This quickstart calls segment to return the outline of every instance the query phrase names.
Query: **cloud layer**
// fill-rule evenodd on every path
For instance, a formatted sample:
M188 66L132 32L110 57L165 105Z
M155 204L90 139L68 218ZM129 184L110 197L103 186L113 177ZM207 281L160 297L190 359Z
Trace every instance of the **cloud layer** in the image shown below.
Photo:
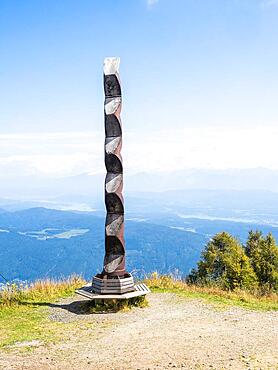
M206 129L196 128L190 128L182 130L152 131L146 133L142 132L128 132L124 134L123 154L125 171L129 174L140 172L165 171L178 170L190 168L225 169L230 168L247 168L264 167L278 170L278 129L273 127L248 129L227 129L211 127ZM54 177L74 176L85 172L92 173L104 173L103 146L103 132L90 132L10 134L6 135L0 135L0 177L30 175Z
M147 0L147 4L149 8L153 7L156 3L158 3L159 0Z
M263 8L264 6L265 8L268 7L274 6L278 6L278 0L263 0L261 4Z

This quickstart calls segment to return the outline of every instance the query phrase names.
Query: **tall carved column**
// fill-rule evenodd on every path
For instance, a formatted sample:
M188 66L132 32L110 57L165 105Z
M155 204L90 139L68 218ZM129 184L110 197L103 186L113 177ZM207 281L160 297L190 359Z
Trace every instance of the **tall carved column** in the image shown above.
M93 291L100 293L123 293L134 290L134 284L132 276L125 271L125 253L124 230L124 205L122 192L123 186L123 169L121 153L122 141L122 128L120 116L122 104L121 87L119 76L119 70L120 58L106 58L104 61L104 87L105 99L104 106L105 128L105 164L107 172L105 180L105 203L107 213L105 227L105 251L104 264L102 273L93 278Z
M125 266L124 225L124 208L122 192L123 186L123 170L121 153L122 141L122 128L120 116L122 104L121 87L119 77L119 58L106 58L104 62L104 85L105 101L104 105L105 115L105 164L107 172L105 180L105 203L107 211L105 233L105 246L104 273L115 276L122 276L126 275Z

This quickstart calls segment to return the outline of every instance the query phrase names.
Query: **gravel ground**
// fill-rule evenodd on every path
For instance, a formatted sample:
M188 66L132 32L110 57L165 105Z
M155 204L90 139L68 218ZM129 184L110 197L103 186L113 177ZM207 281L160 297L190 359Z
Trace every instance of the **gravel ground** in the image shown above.
M150 304L148 308L140 309L135 309L129 312L102 314L87 314L80 312L80 297L64 300L50 308L50 318L63 324L72 323L80 324L84 322L88 323L85 330L77 331L62 342L45 346L41 343L32 346L32 350L24 353L15 347L11 351L0 353L0 369L60 369L89 369L100 370L113 369L117 370L132 369L163 369L174 368L197 369L278 369L278 312L259 312L230 307L223 311L198 300L190 300L171 294L151 294L148 299Z

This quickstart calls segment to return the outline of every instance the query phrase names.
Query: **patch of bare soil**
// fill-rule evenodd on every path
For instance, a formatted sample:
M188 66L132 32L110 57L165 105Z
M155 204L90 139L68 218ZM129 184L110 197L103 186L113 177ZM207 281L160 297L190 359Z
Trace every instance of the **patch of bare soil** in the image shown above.
M31 351L22 353L16 347L12 350L0 353L0 369L34 369L38 370L55 369L92 369L96 370L113 369L117 370L130 369L163 369L174 368L197 369L278 369L278 312L256 312L233 307L222 310L217 309L201 301L182 298L172 294L152 294L148 296L149 308L135 309L129 312L102 314L87 314L81 310L80 296L65 300L49 308L51 320L59 321L63 326L75 322L77 326L87 322L85 330L76 330L57 344L34 346Z

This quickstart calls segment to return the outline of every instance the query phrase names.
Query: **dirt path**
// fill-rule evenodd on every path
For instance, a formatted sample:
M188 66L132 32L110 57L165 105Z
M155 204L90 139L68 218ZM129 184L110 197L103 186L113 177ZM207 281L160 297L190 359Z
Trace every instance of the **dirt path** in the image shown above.
M81 323L86 323L84 330L77 330L69 337L58 344L50 344L45 347L38 344L28 353L22 353L15 349L8 353L0 353L0 369L92 369L96 370L117 369L163 369L174 368L197 369L278 369L278 312L258 312L245 310L233 307L221 311L198 300L189 300L170 294L153 294L149 296L150 307L143 309L136 309L126 313L83 315L78 314L78 303L65 299L60 306L50 308L50 316L52 320L59 321L63 325L74 323L81 327Z

